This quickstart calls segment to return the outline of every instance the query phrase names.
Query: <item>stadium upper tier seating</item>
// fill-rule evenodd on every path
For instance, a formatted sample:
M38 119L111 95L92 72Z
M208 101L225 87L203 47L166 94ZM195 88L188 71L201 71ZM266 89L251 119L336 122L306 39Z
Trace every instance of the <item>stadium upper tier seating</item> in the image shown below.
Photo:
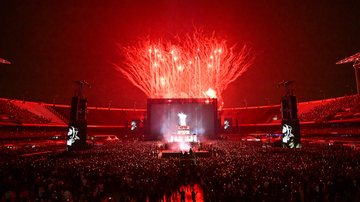
M0 99L0 125L38 124L61 125L67 125L70 112L70 105L58 105L34 102L4 99ZM307 102L298 103L298 111L300 122L316 122L354 120L360 119L360 95L352 95L343 97ZM269 106L248 107L234 108L224 108L220 113L220 118L222 122L226 119L232 120L232 125L241 124L276 124L281 122L281 118L280 105L271 105ZM89 107L87 115L89 125L106 126L123 126L130 125L131 120L144 120L146 116L146 109L129 109L111 108Z
M328 121L340 120L349 119L355 119L360 118L360 95L355 95L353 96L349 96L337 98L326 100L317 104L312 107L309 111L301 113L299 117L301 121L313 121L317 122Z
M42 106L36 106L35 103L31 102L23 102L15 100L12 100L0 99L0 106L1 122L13 123L18 124L28 123L39 124L47 124L54 123L59 118L56 116L51 112Z

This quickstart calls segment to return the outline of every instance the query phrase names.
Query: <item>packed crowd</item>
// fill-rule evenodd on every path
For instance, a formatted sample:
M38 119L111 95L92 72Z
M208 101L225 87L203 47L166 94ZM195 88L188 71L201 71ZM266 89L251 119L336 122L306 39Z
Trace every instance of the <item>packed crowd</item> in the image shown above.
M336 115L337 113L342 112L346 110L354 114L355 113L360 112L360 96L358 95L352 95L354 96L349 96L335 99L325 104L321 104L315 107L308 112L299 115L300 122L301 121L325 121L333 119Z
M50 154L44 155L23 157L19 156L9 156L1 159L0 179L2 200L17 201L103 201L111 199L115 201L132 201L130 200L144 201L148 198L152 201L157 201L162 193L170 192L175 185L179 184L177 176L178 172L178 161L171 159L158 159L153 154L155 147L154 143L141 142L133 143L126 142L106 145L99 148L95 147L90 150L72 153Z
M4 114L8 116L12 120L17 123L21 124L22 123L27 123L42 124L49 123L52 121L51 120L45 117L39 116L25 109L23 109L17 106L10 101L12 100L0 100L0 114Z
M210 201L360 201L360 186L359 182L360 178L360 153L343 147L314 145L306 145L301 149L292 150L279 148L267 148L248 145L241 142L218 142L210 149L218 155L200 161L199 166L199 173L206 199Z
M179 188L187 183L196 183L202 188L205 201L360 201L360 153L343 147L319 145L306 145L301 149L292 150L279 148L270 148L264 147L255 142L225 141L215 141L202 146L202 149L207 150L212 154L209 158L196 158L196 164L186 166L177 159L158 158L155 154L158 147L157 142L119 142L95 147L90 150L70 153L56 153L43 155L23 157L16 155L3 156L0 161L0 196L2 201L147 201L170 201L174 193L179 193Z
M56 129L50 128L52 129L40 128L33 128L15 127L17 126L9 127L3 126L0 130L0 141L3 140L8 140L29 139L43 139L60 138L64 139L67 132L67 128L62 128Z

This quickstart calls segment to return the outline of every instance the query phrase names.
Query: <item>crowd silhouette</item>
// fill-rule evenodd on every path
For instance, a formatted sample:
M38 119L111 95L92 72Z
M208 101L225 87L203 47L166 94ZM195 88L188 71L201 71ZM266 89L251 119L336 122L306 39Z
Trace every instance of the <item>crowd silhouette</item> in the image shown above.
M212 154L207 158L196 158L196 164L183 165L178 158L159 158L153 155L158 146L156 142L118 142L96 146L89 150L68 153L58 152L28 156L22 156L15 153L2 152L0 163L0 201L180 201L197 201L201 200L208 201L360 201L360 156L359 151L340 146L318 145L305 144L302 149L269 148L265 150L259 143L235 141L215 141L205 145L201 148L208 151ZM186 185L190 186L188 192L190 197L185 198L183 192ZM42 148L47 151L52 148ZM193 188L196 183L197 190Z

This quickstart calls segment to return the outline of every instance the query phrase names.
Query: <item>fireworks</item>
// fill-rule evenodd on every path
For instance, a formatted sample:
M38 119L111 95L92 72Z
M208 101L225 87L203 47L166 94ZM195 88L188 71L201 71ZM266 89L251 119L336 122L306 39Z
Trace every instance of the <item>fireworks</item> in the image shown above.
M224 90L247 70L252 63L254 58L247 47L243 46L237 53L234 46L228 48L225 40L216 38L214 33L210 35L206 35L199 31L195 31L194 33L176 37L171 41L161 40L154 42L148 39L140 41L137 45L125 47L122 48L125 58L125 65L122 67L116 65L116 69L120 71L130 82L144 92L150 98L217 98L221 100L221 96Z

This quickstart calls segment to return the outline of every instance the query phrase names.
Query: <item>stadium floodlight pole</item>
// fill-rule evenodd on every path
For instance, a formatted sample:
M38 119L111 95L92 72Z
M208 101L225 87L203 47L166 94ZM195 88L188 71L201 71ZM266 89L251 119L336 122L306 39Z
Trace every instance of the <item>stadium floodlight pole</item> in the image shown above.
M335 63L338 64L343 64L353 62L354 71L356 82L357 95L358 94L360 94L359 80L358 71L360 67L360 52L357 53L351 56L337 62Z
M354 71L356 79L357 94L360 94L359 80L358 75L358 70L360 66L360 64L359 60L357 60L353 63Z
M12 63L2 58L0 58L0 64L10 64Z

